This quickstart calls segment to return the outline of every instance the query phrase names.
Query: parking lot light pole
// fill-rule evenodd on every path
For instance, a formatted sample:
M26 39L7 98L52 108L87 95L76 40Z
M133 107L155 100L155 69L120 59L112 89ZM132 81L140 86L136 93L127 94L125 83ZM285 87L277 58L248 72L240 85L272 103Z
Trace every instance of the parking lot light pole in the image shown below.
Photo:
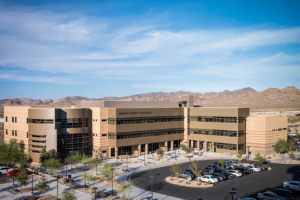
M150 176L151 182L151 200L153 200L153 180L154 176Z
M126 171L128 175L128 169L129 171L128 166L128 159L129 155L128 157L128 152L126 152L127 160L127 170Z
M86 162L84 162L85 168L85 177L86 175ZM85 178L85 188L86 186L86 176Z
M32 168L32 173L31 171L32 177L32 192L31 192L33 195L33 166Z
M145 148L143 148L144 152L144 166L145 164L145 154L146 156Z
M113 174L114 168L111 168L112 176L112 189L111 196L113 196Z
M58 198L58 174L56 174L57 180L57 200Z
M230 190L229 193L231 194L232 198L232 200L236 200L235 199L236 190Z
M175 147L174 149L175 157L175 161L176 159L176 144L173 146Z
M206 200L206 191L209 189L207 188L203 188L205 191L205 193L204 200Z
M249 160L249 148L251 148L251 146L246 147L248 148L248 162Z

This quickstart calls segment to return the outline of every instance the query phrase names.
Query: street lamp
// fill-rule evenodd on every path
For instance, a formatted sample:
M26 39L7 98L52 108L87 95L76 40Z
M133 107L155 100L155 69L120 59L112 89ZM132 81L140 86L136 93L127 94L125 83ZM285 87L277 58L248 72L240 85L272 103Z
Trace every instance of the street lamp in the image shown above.
M203 188L205 191L205 193L204 200L206 200L206 191L209 189L207 188Z
M93 187L93 189L95 192L95 200L96 200L96 196L97 192L96 189L97 191L97 187Z
M145 164L145 154L146 156L145 148L143 148L144 152L144 166Z
M153 180L154 176L150 176L151 182L151 200L153 200Z
M86 186L86 164L88 163L84 162L85 168L85 188Z
M13 166L13 170L14 172L15 161L12 161ZM12 176L13 180L13 186L14 184L14 176Z
M30 167L32 171L31 170L32 178L32 192L31 192L33 195L33 171L34 167L32 166Z
M175 161L176 159L176 144L174 144L174 148L175 146L174 150L175 156Z
M113 197L113 174L114 168L111 168L112 174L112 190L111 194Z
M57 180L57 200L58 198L58 176L59 178L58 174L56 174Z
M126 171L128 175L128 152L126 152L127 160L127 170Z
M236 199L235 198L236 191L234 190L230 190L229 193L231 194L232 198L232 200Z
M251 148L251 146L246 147L248 148L248 162L249 160L249 148Z

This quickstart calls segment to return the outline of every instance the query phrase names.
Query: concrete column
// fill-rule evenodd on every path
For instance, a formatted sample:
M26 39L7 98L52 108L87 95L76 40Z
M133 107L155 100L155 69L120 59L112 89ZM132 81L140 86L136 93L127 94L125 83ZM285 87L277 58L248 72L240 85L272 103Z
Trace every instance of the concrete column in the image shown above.
M174 149L174 141L171 141L171 151L175 150Z
M164 146L165 151L167 151L168 143L166 140L165 144L165 148Z
M117 160L118 156L118 147L115 147L115 157Z
M141 154L141 145L138 145L138 156L142 155Z
M211 142L211 151L214 152L214 142Z
M148 144L145 144L145 152L144 152L147 156L148 154Z
M200 142L201 141L197 140L197 151L200 151Z
M207 152L207 141L204 141L204 152Z
M191 141L191 145L192 149L194 146L193 145L193 141Z

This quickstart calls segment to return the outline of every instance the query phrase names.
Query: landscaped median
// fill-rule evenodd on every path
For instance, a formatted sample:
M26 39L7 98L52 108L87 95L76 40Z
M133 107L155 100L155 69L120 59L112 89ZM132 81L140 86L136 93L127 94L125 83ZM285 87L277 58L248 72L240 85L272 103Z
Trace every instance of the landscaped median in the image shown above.
M197 180L193 181L189 181L186 179L182 178L178 178L170 176L169 176L165 178L165 181L168 183L172 184L186 187L199 188L213 187L215 185L206 183L195 181Z

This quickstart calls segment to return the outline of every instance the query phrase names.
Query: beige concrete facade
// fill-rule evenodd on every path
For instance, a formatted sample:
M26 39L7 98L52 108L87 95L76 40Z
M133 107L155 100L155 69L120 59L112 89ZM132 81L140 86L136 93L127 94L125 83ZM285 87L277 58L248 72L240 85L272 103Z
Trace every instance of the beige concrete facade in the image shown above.
M42 147L55 150L59 156L64 157L76 153L87 154L99 157L103 156L113 158L123 155L130 154L141 155L155 152L159 148L169 151L178 148L181 143L196 150L210 151L219 153L230 152L235 155L239 149L246 153L246 146L253 146L252 152L261 151L266 154L277 139L286 139L286 130L279 130L287 127L285 118L280 117L255 119L249 117L249 108L213 108L193 107L193 96L182 97L181 102L152 102L122 101L81 101L81 107L40 107L4 106L4 139L7 144L11 138L24 141L24 151L32 157L34 163L39 163ZM247 124L247 142L246 139L246 122ZM11 133L17 131L17 136Z
M258 117L248 117L246 126L247 136L246 140L247 144L247 147L250 147L249 150L253 155L259 153L263 155L268 155L274 153L272 145L273 147L279 139L287 140L287 116L260 116ZM248 149L247 152L248 154Z
M184 108L189 110L188 113L189 113L190 121L188 126L189 132L187 137L189 141L194 141L190 143L192 143L196 145L195 149L206 151L210 151L220 153L229 152L233 154L237 154L237 151L240 150L245 154L245 136L246 124L245 120L249 115L249 108L204 108L200 107L198 108ZM234 122L228 122L232 119L237 120ZM195 129L197 133L193 133Z

